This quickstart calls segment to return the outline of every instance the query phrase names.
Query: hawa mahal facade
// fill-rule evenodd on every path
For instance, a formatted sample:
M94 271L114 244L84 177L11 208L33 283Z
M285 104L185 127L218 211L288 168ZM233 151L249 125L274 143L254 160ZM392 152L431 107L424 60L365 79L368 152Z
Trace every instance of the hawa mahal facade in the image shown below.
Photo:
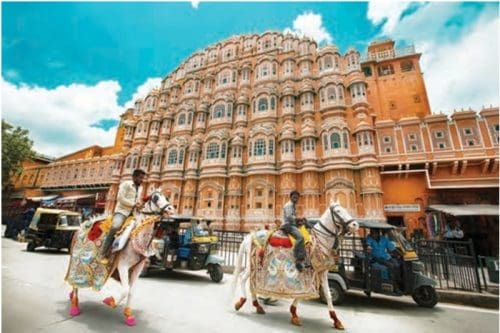
M425 229L426 210L432 204L498 204L499 122L499 107L460 111L447 115L431 112L419 60L421 55L411 46L398 50L392 40L372 42L364 55L352 48L341 54L334 44L319 48L313 40L268 31L261 35L247 35L232 37L193 54L163 79L161 85L139 100L122 114L114 145L110 147L93 146L50 162L26 167L15 183L15 189L24 191L24 195L49 195L73 196L95 194L105 198L104 208L110 212L114 209L117 187L122 180L131 179L132 171L138 167L147 171L146 192L160 186L181 214L203 216L215 219L218 228L229 230L249 230L279 221L282 217L282 208L294 188L301 192L297 213L307 216L320 216L331 200L338 200L353 216L407 226L408 230Z

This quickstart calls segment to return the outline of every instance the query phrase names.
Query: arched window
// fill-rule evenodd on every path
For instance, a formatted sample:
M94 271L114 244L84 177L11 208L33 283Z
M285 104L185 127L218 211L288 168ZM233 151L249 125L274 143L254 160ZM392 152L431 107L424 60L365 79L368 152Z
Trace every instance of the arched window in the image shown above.
M328 99L329 101L333 101L337 98L336 97L335 87L330 87L330 89L329 87L327 91Z
M226 145L224 142L221 146L220 155L221 158L225 158L226 156Z
M328 148L328 137L325 133L323 136L323 146L326 151Z
M178 163L181 164L182 164L184 160L184 150L182 149L179 150L179 154Z
M189 113L188 116L187 124L191 124L192 120L192 113Z
M339 134L337 133L333 133L330 135L331 147L333 149L337 149L341 147L341 139Z
M225 108L223 104L219 104L214 107L214 113L213 118L216 119L224 117L225 109Z
M268 102L267 98L260 98L258 101L258 110L261 111L267 111L268 109Z
M131 167L131 160L132 160L131 156L128 156L126 162L125 168L127 169Z
M324 57L323 61L324 65L324 69L329 69L333 67L333 64L332 57L328 55Z
M186 122L186 115L183 113L179 115L178 121L178 125L184 125Z
M275 140L271 139L268 141L269 147L269 155L273 155L274 153L274 141Z
M257 156L261 156L265 155L266 151L266 143L264 139L257 139L254 144L254 155Z
M168 157L168 162L166 162L170 165L176 164L177 162L177 150L174 149L170 151Z
M343 138L344 148L346 148L347 149L349 144L348 137L347 131L346 133L345 130L343 134Z
M219 145L216 143L210 143L207 148L206 155L206 159L214 159L219 158Z
M343 88L344 87L340 86L338 88L338 95L340 100L343 99Z
M271 104L270 102L271 106L271 110L275 110L276 104L275 97L271 97L271 102L270 100Z

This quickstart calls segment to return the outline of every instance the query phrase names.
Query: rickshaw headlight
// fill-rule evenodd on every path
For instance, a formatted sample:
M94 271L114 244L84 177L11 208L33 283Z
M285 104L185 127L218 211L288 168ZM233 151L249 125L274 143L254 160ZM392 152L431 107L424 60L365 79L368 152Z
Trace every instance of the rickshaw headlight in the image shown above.
M210 249L210 245L208 244L201 244L200 246L199 244L198 251L200 253L208 253Z
M414 261L416 262L412 262L412 268L413 272L420 272L424 271L424 265L423 263L419 261Z

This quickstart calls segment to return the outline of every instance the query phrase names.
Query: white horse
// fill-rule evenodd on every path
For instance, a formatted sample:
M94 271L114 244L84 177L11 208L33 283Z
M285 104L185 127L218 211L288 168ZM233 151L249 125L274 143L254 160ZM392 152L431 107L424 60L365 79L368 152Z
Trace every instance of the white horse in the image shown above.
M80 314L78 295L78 289L84 287L91 287L95 290L99 291L103 284L117 271L117 277L121 283L122 291L116 301L112 296L105 298L103 302L114 309L126 298L124 312L126 325L132 326L136 324L136 320L132 313L130 305L136 280L141 272L147 259L151 253L150 246L156 223L160 218L162 214L169 215L176 214L175 209L165 196L157 189L148 198L142 210L134 215L135 225L130 233L130 238L124 247L115 254L109 265L103 265L99 263L98 258L102 244L102 239L107 235L103 233L94 240L89 240L89 234L93 232L94 223L102 219L96 218L82 224L82 228L75 234L72 244L70 261L67 274L65 279L73 288L70 294L70 316L76 316ZM73 247L78 242L78 248Z
M318 222L310 231L311 235L312 247L317 246L316 250L323 254L325 259L330 256L332 248L337 248L342 237L347 234L354 233L358 230L359 225L343 207L337 202L333 202L325 211ZM238 257L234 273L234 277L232 286L233 296L239 279L241 278L241 287L243 295L235 305L236 312L240 309L246 301L247 296L246 291L247 282L251 274L251 266L250 261L252 255L257 256L257 251L252 251L252 243L266 238L267 230L259 230L254 235L250 234L245 237L239 248ZM329 286L327 274L329 270L321 268L316 271L321 278L321 284L322 290L326 298L330 317L334 322L334 327L338 329L344 329L342 323L337 317L333 307ZM292 316L290 321L295 325L300 326L301 324L296 312L299 299L294 298L290 310ZM257 300L257 293L250 284L250 291L253 305L256 309L257 313L264 314L265 312ZM242 266L243 258L246 253L246 267L242 270ZM283 298L292 298L284 296ZM314 264L312 269L315 269Z

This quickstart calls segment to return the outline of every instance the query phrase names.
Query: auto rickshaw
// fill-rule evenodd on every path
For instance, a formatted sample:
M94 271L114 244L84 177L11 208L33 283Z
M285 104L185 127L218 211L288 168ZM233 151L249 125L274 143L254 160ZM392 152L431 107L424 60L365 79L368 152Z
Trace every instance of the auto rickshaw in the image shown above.
M436 283L433 279L423 274L424 265L419 259L414 249L401 233L401 228L389 224L366 220L358 220L361 233L367 236L369 229L374 228L380 229L396 246L396 250L390 254L400 262L402 278L400 289L402 293L397 293L390 271L384 266L373 262L363 238L353 236L345 238L340 249L340 261L336 270L328 272L329 283L333 304L341 304L345 298L345 292L350 289L362 290L370 298L371 292L394 296L411 295L413 299L419 306L431 308L437 304L438 297L434 287Z
M145 267L141 275L145 277L150 269L164 269L171 270L175 269L188 270L197 270L206 269L213 282L220 282L223 277L223 270L221 265L225 261L217 254L219 249L218 237L213 234L209 227L211 221L203 218L184 216L177 216L161 220L152 244L156 254L149 258L149 262Z
M38 208L33 216L25 237L27 242L27 251L32 252L38 247L43 246L50 248L60 249L65 248L69 249L75 231L79 230L82 219L81 214L71 211L56 209Z

